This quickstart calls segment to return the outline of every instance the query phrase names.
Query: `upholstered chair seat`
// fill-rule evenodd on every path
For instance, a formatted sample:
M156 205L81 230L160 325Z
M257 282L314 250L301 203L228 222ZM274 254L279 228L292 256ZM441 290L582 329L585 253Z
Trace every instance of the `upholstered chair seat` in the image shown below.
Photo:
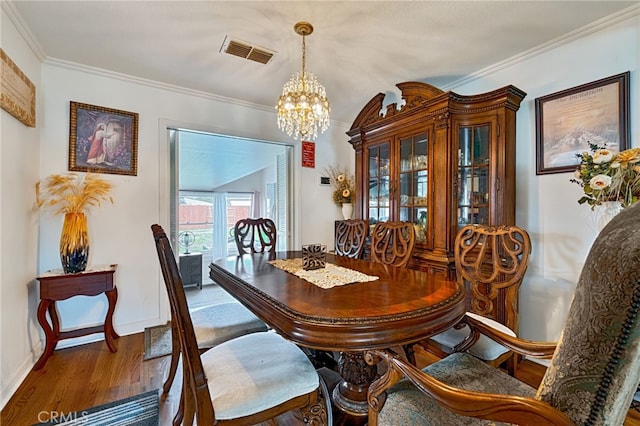
M225 303L196 309L190 311L198 345L200 349L208 349L228 340L247 334L257 332L267 331L267 327L265 323L258 318L250 311L238 302L229 302Z
M297 346L272 332L247 335L225 342L205 352L201 357L204 370L208 377L215 378L207 383L215 411L216 419L221 420L241 418L263 411L303 395L314 392L319 386L319 376L307 357Z
M456 353L423 369L424 372L446 384L459 389L495 394L507 393L511 395L515 395L533 398L536 393L535 389L505 373L500 371L471 355L467 353ZM451 426L474 425L501 425L507 423L498 423L487 420L459 416L439 405L432 399L428 398L407 379L403 379L388 390L385 405L378 418L378 425L407 425Z
M269 327L239 302L233 301L199 308L190 311L198 346L202 352L230 339L250 333L267 331ZM168 393L174 381L180 355L179 343L172 314L172 351L169 370L163 388L163 393Z
M509 352L509 349L484 335L480 335L477 341L465 351L484 361L493 361L499 359L503 355ZM464 343L464 341L470 334L469 327L465 326L459 328L452 328L448 329L444 332L430 338L443 347L446 347L453 351L455 348ZM481 321L494 328L515 338L517 334L501 323L474 313L468 312L466 315Z
M638 316L640 304L640 209L637 203L620 212L600 233L591 247L576 287L566 322L557 344L527 341L496 330L469 313L462 319L474 333L481 333L519 354L535 358L552 358L539 387L535 392L497 368L477 359L468 353L455 353L421 370L390 350L371 350L366 353L367 361L372 364L382 360L387 371L368 388L369 426L384 425L452 425L508 423L530 425L562 425L611 426L623 424L640 380L640 325Z

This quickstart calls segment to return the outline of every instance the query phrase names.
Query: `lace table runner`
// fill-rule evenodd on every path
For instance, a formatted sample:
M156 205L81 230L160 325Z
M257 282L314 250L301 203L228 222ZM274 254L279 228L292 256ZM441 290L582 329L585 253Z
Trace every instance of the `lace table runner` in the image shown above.
M368 282L378 280L379 277L367 275L361 272L342 267L329 263L323 268L312 270L304 270L302 266L302 258L294 258L296 259L276 260L269 261L268 263L278 268L293 274L319 287L325 289L357 282Z

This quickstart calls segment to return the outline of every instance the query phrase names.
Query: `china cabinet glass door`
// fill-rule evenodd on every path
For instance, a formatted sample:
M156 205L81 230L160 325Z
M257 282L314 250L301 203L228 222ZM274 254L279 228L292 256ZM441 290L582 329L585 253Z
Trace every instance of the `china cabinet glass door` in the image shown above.
M428 141L427 134L421 134L400 139L399 178L399 213L398 220L413 223L416 233L416 241L421 242L426 242L426 231L428 223Z
M489 224L490 212L490 189L489 185L490 163L490 124L486 124L478 126L459 126L458 131L459 146L458 153L458 198L457 215L458 229L468 224Z
M390 143L384 143L382 144L373 146L368 149L368 162L369 166L368 175L368 201L366 206L368 211L367 217L369 221L369 225L372 226L379 222L389 221L390 211Z

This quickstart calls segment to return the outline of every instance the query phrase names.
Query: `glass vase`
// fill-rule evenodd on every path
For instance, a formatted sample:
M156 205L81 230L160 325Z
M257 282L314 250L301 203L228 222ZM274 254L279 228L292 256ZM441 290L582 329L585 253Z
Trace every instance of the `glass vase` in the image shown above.
M615 216L622 211L623 207L619 201L606 201L596 208L597 212L596 211L597 219L597 223L599 230L602 230L611 220Z
M86 269L89 252L89 241L86 217L84 213L66 213L65 216L60 241L60 257L64 273L79 273Z

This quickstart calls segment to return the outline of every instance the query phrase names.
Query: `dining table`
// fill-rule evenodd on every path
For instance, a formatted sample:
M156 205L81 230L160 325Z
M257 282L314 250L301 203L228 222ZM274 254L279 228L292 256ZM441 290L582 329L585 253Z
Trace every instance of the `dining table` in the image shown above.
M369 385L377 377L377 367L366 364L364 353L368 349L392 348L410 344L444 331L459 322L465 313L465 289L454 280L442 274L387 265L366 260L350 258L327 253L323 259L324 267L308 271L304 269L300 250L271 253L259 253L231 256L213 261L210 265L210 278L282 336L302 347L339 353L338 371L342 379L330 394L332 402L339 413L354 420L342 424L363 424L368 413L367 392Z

